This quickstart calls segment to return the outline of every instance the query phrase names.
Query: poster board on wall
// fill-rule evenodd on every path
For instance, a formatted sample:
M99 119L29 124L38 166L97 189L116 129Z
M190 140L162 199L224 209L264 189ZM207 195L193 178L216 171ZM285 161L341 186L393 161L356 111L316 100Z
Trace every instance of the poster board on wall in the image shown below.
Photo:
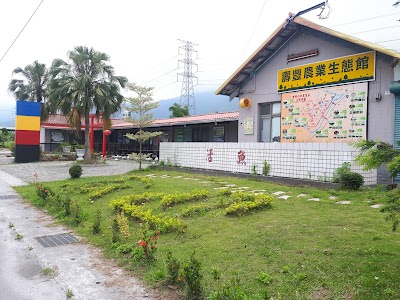
M220 127L213 127L213 142L223 142L225 141L224 136L224 127L222 126L218 126Z
M287 93L281 95L281 142L348 142L366 138L368 86L367 82L344 85Z
M250 135L254 134L254 117L246 117L243 119L244 129L244 134L246 135Z
M323 86L330 86L363 81L370 81L375 79L375 51L370 51L332 59L284 69L278 71L278 76L277 89L279 93L300 90L315 88Z

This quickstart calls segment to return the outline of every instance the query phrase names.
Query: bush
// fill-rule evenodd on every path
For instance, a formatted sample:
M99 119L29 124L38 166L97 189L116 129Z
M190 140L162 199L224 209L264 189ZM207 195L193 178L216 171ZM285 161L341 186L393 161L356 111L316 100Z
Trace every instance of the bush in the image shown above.
M209 299L212 300L245 300L249 299L249 298L244 291L240 283L240 281L237 275L236 275L230 280L224 284L215 291L210 294Z
M167 267L168 275L167 280L168 284L170 284L175 285L179 283L180 263L176 258L172 256L172 252L168 252L167 255Z
M203 289L202 282L201 284L202 276L200 272L201 265L199 260L194 257L195 253L193 253L190 258L189 262L185 264L183 270L183 274L184 280L186 287L186 299L192 299L190 300L198 299L202 299Z
M265 160L264 160L263 164L263 168L262 172L264 176L268 176L270 172L271 168L270 164Z
M50 188L46 186L40 185L42 184L37 184L36 190L36 194L43 200L46 202L50 196L53 196L54 194Z
M72 179L80 178L82 174L82 167L80 165L76 164L77 165L74 165L69 169L69 173Z
M265 284L268 285L272 283L273 279L271 275L267 273L263 272L259 273L259 274L256 279L260 282Z
M101 229L100 227L101 225L102 214L100 209L98 209L97 211L96 209L95 217L94 221L92 225L92 232L95 234L100 233Z
M363 176L355 172L349 172L342 174L340 177L340 183L342 187L342 188L346 189L355 190L359 189L364 183L364 179Z
M177 193L166 195L161 199L160 203L163 209L165 209L175 205L187 202L192 201L202 200L208 198L208 191L204 190L194 190L193 192L189 193Z
M236 195L240 193L234 194L234 196L247 196L244 197L235 198L235 202L229 205L225 210L225 215L243 215L256 210L266 209L272 207L272 197L266 195L260 194L256 196L253 194L248 194L248 195L241 193L241 195ZM248 196L254 197L254 198L246 197Z
M344 162L341 167L338 168L333 172L332 177L332 182L335 183L340 183L341 176L343 175L351 172L351 168L350 170L351 164L348 162Z

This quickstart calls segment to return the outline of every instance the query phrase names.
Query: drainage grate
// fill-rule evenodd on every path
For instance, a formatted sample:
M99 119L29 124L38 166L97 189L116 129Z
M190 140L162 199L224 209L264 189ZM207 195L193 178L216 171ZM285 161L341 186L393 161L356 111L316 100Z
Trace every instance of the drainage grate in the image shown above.
M19 195L0 195L0 200L16 199L20 198L17 196Z
M51 247L76 243L80 242L77 238L68 233L64 233L62 234L53 235L47 236L37 237L33 238L43 246L46 247Z

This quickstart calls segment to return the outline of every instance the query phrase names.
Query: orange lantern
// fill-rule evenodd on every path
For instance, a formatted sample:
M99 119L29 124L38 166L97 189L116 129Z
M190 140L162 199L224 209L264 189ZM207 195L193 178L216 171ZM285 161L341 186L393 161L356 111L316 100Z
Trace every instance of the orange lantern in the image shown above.
M240 100L239 104L241 108L248 108L250 107L252 103L251 99L247 98L244 98L240 99Z

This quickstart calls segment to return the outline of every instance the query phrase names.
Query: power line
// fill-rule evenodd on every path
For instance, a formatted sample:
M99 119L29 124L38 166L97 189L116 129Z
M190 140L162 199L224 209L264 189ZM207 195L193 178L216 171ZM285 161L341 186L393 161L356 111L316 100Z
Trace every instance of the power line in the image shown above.
M28 24L39 8L43 2L45 0L42 0L32 14L21 30L16 37L4 54L0 60L0 62L2 61L9 51L14 44L17 40L25 28Z
M365 33L375 31L383 30L387 29L400 27L400 25L397 25L393 26L383 27L381 28L373 29L357 32L351 33L352 35L355 34Z
M389 16L393 16L399 14L397 13L393 13L391 14L387 14L379 16L372 17L363 19L355 20L350 22L334 25L329 26L331 27L336 27L348 25L361 22L366 21L372 20Z
M147 69L153 69L161 65L162 64L167 63L173 60L179 56L177 55L174 56L168 59L161 62L155 64L146 68Z
M149 80L145 82L145 84L149 83L158 79L175 71L179 69L178 68L174 68L176 69L167 72L159 76Z
M388 42L399 41L400 39L400 38L398 39L387 40L375 42L376 43L381 43Z
M266 0L264 0L264 2L261 10L259 14L258 18L251 34L248 40L244 50L242 54L242 56L240 60L241 61L242 61L249 44L257 27L258 24L262 13L266 3Z

